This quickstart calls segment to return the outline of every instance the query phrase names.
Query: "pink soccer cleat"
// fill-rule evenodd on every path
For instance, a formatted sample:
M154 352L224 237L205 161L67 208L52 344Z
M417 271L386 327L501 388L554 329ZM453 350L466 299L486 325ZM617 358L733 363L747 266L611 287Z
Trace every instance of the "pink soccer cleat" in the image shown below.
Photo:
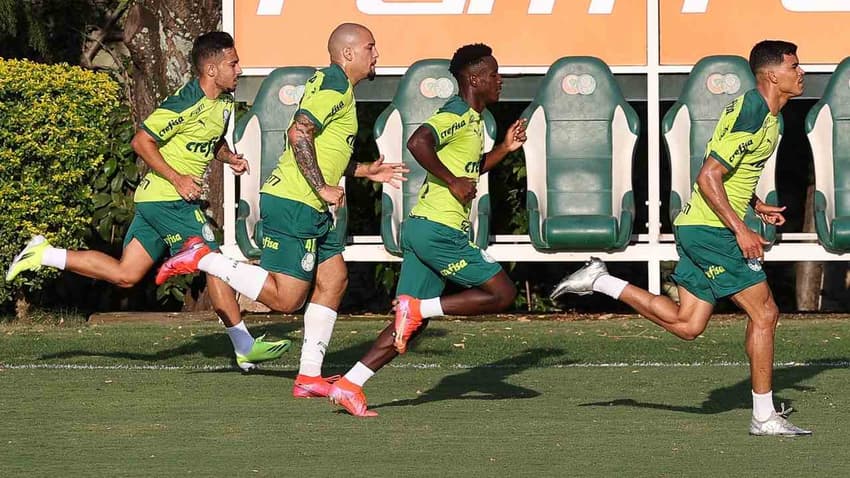
M179 252L165 261L158 271L154 282L158 285L162 284L171 277L177 275L190 274L198 271L198 264L201 259L212 251L208 245L199 236L192 236L185 241Z

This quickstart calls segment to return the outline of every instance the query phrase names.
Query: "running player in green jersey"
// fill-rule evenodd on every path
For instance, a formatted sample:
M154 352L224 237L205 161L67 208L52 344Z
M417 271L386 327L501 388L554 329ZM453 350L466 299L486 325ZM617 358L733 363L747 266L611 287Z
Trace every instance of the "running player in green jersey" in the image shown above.
M260 267L235 261L211 250L204 243L175 256L165 263L160 271L161 277L192 272L199 269L222 279L237 291L278 311L293 312L301 308L310 295L304 314L304 336L299 373L293 386L293 395L299 398L326 397L332 380L320 376L323 359L331 337L339 305L348 283L346 265L342 257L344 246L339 236L331 233L334 226L328 206L342 206L345 191L337 185L343 175L366 178L399 186L407 169L403 164L384 164L382 157L372 163L355 163L351 157L358 126L353 87L363 79L374 77L378 53L372 33L363 25L344 23L333 31L328 42L331 65L319 71L307 82L304 94L287 133L287 145L278 165L261 189L260 211L263 222L263 240Z
M330 399L356 416L375 416L376 412L368 410L362 386L377 371L406 350L408 340L425 329L429 318L444 315L474 315L498 312L511 305L516 295L515 286L504 270L485 252L470 242L468 237L470 204L476 195L478 176L492 169L509 153L520 148L526 139L524 121L517 121L508 128L504 141L485 154L484 147L484 124L481 114L486 106L498 101L502 82L491 48L481 43L460 47L453 56L449 69L458 82L459 95L451 99L411 135L406 145L414 157L428 172L417 203L401 226L403 260L395 304L395 322L384 329L371 348L351 370L331 387ZM456 294L441 296L447 279L469 289Z
M583 268L564 279L552 293L552 299L569 292L581 295L600 292L626 303L648 319L684 340L693 340L704 331L712 314L716 299L729 296L749 317L746 333L746 350L750 360L753 406L750 433L754 435L810 435L810 431L799 428L787 421L785 411L775 412L772 394L772 375L775 331L779 313L762 268L765 239L748 228L743 219L749 203L764 222L778 226L784 223L783 208L764 204L755 194L755 189L765 163L777 146L779 112L790 99L803 93L804 71L800 68L795 45L787 42L767 40L755 45L750 54L750 65L757 82L756 88L743 94L726 107L706 148L705 160L697 178L690 201L674 221L679 261L672 277L677 284L680 301L678 305L666 296L655 295L608 274L603 262L595 257Z
M135 195L136 213L125 237L123 254L119 260L97 251L72 251L51 247L42 235L34 237L10 267L6 277L7 282L23 271L48 266L71 271L84 276L107 281L124 288L134 286L169 249L173 253L190 243L189 238L198 236L210 246L217 249L211 226L207 222L198 202L202 191L202 176L208 164L213 158L228 164L237 175L247 170L247 160L231 151L223 138L234 104L232 96L241 70L232 37L224 32L211 32L197 37L191 53L193 67L197 76L164 101L141 125L130 144L151 170L141 181ZM256 362L277 358L289 348L289 341L268 342L252 336L241 319L240 311L232 290L220 279L209 277L208 286L215 310L226 326L235 350L237 363L242 370L251 370Z

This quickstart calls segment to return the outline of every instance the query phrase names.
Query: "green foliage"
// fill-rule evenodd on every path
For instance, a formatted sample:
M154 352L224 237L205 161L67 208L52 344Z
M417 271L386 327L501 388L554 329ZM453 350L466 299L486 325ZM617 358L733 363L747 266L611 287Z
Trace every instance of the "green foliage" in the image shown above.
M105 13L104 8L110 3L97 0L0 0L0 57L11 58L28 58L42 62L77 62L80 57L87 25L101 22Z
M7 264L33 234L43 234L53 243L62 247L75 248L82 246L90 226L94 203L93 172L101 170L108 153L113 114L119 106L119 87L109 76L65 65L43 65L26 61L0 60L0 211L0 263ZM29 291L38 290L55 271L45 270L18 279L11 285L0 280L0 304L8 301L14 287L24 286Z
M94 212L92 218L92 226L99 239L114 247L120 246L134 214L133 197L129 194L137 186L140 176L135 153L130 145L134 130L129 111L125 105L116 110L112 118L111 133L106 144L105 158L93 183L95 193L93 197Z

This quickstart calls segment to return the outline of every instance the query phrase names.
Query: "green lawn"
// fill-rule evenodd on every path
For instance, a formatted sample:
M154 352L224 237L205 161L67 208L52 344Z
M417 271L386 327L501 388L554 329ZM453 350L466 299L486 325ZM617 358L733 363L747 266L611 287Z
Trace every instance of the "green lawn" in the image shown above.
M642 319L566 321L538 320L532 316L530 321L434 322L413 350L376 375L365 387L370 402L380 417L360 420L341 412L323 400L293 400L290 392L299 354L300 322L250 323L252 330L294 339L293 351L256 374L244 376L232 370L229 341L217 324L3 325L0 333L0 476L330 476L713 476L843 476L850 465L846 444L850 431L844 399L850 392L850 354L845 343L850 339L850 321L811 319L782 321L779 333L775 396L797 410L791 421L816 430L812 438L783 439L748 436L750 394L741 320L716 320L701 339L690 343L676 340ZM326 362L330 372L344 372L368 347L385 322L340 320Z

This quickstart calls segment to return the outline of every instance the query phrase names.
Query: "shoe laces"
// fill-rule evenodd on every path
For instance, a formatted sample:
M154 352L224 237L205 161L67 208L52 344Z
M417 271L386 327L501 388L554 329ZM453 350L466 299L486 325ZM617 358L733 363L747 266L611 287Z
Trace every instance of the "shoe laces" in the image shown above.
M786 408L784 403L780 403L780 410L776 412L778 416L783 417L781 418L787 419L794 410L793 407L790 407Z

